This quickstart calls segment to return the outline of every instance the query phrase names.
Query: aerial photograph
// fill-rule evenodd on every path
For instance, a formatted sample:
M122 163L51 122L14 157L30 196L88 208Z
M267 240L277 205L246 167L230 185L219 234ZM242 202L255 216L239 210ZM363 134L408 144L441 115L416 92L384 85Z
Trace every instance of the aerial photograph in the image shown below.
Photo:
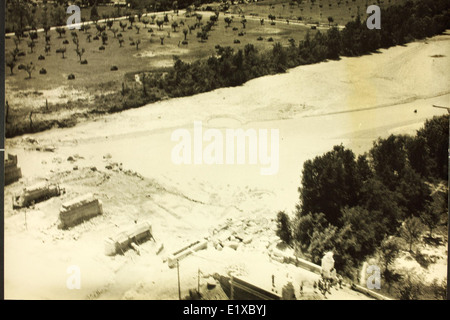
M4 9L4 231L4 299L16 300L446 300L448 267L448 185L450 92L450 0L4 0ZM191 305L183 313L216 315L217 309ZM265 316L266 305L252 304L252 313Z

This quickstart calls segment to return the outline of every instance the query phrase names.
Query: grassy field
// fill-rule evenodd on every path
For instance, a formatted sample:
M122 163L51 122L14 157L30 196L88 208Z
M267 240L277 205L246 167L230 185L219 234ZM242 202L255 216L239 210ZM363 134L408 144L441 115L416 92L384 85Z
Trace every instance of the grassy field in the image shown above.
M145 28L144 23L133 23L141 28L138 35L136 29L121 31L124 41L122 48L111 31L107 31L108 40L104 50L98 50L102 45L101 39L88 41L87 37L88 33L94 38L96 31L93 25L87 34L77 30L81 48L86 49L82 59L88 61L88 65L82 65L75 51L76 47L69 31L61 39L55 31L50 31L51 41L51 51L48 55L44 52L45 42L44 36L40 32L33 54L27 46L27 39L22 40L19 49L27 54L18 58L18 64L26 64L33 62L35 69L31 78L25 80L29 75L25 72L14 69L12 75L7 71L6 80L8 87L12 90L47 90L59 86L68 86L89 91L98 89L114 90L119 88L125 75L169 67L173 66L173 55L179 56L186 61L191 61L207 57L215 53L215 45L230 46L236 49L242 49L246 44L251 43L261 50L271 48L274 42L280 42L287 46L289 37L299 41L303 39L308 28L303 26L281 23L274 25L267 23L261 25L257 20L248 20L245 30L237 17L228 29L221 15L217 26L213 28L207 41L201 42L196 36L198 29L187 35L188 45L179 44L184 39L183 28L195 24L195 18L174 15L169 23L160 31L156 25L149 25ZM14 50L14 42L12 38L5 40L6 54ZM172 20L185 23L185 27L178 28L175 33L171 27ZM66 47L65 59L55 50ZM48 74L42 75L38 73L41 68L45 68ZM75 75L75 80L68 80L67 76L71 73ZM130 43L140 41L138 49ZM113 72L109 70L113 66L117 66L118 70ZM113 28L119 28L119 22L115 21ZM37 60L40 55L44 56L46 60ZM162 46L160 36L164 36L164 43ZM69 44L62 44L66 39ZM264 40L256 40L261 36ZM269 42L269 38L273 38L273 42ZM233 42L239 40L239 45ZM245 34L239 37L240 32ZM148 32L151 28L154 32Z

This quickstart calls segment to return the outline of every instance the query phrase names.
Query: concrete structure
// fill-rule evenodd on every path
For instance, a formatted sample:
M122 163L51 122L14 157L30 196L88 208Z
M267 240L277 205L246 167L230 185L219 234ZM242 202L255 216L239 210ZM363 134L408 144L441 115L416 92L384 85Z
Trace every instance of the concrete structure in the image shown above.
M22 176L21 170L17 165L17 157L16 155L8 154L8 156L5 160L4 166L5 170L5 181L5 185L8 185L14 182L19 180Z
M107 238L105 241L105 254L109 256L115 255L119 253L123 253L127 250L132 247L132 244L139 244L153 238L152 233L152 229L151 225L147 221L142 223L138 224L127 230L121 232L112 237Z
M14 209L28 206L33 204L39 202L43 201L52 197L58 196L62 193L59 185L55 184L49 184L46 182L41 182L34 185L30 186L24 188L21 194L13 199L13 207Z
M333 277L334 263L335 263L332 252L329 252L325 253L321 261L321 265L322 269L323 277L330 279L335 278Z
M187 256L194 252L208 248L207 247L208 241L206 240L201 240L193 243L179 250L172 254L168 257L168 266L171 268L176 266L178 260L182 260L183 259Z
M309 261L295 256L295 255L287 253L282 252L279 250L274 250L270 255L271 258L281 263L289 263L302 268L306 270L310 271L319 275L322 275L322 267Z
M62 204L59 216L61 224L60 224L59 228L64 229L71 227L93 217L98 215L103 214L102 203L99 199L97 199L90 193L71 200Z

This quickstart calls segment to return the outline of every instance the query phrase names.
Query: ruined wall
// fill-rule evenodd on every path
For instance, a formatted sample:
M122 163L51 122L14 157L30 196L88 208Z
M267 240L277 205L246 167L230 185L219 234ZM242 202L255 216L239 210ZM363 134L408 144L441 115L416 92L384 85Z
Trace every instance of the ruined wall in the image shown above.
M14 203L14 207L17 208L28 206L32 204L32 203L36 203L47 199L51 197L58 196L60 195L60 187L56 184L48 184L45 182L41 182L31 186L25 187L20 195L15 199Z
M105 241L105 254L109 256L124 252L130 248L132 243L139 244L148 240L152 237L152 229L151 225L147 222L143 222L125 231L119 233L112 237L107 238Z
M62 204L60 211L59 217L61 222L59 227L63 229L76 225L86 220L98 215L103 214L102 203L99 199L97 199L91 194L88 194L81 196Z
M200 240L202 241L197 241L180 250L179 250L172 254L168 257L168 265L171 269L172 268L176 266L177 260L181 260L192 253L207 248L208 242L207 240Z
M8 154L7 160L6 158L5 161L4 165L5 169L5 185L11 184L12 183L18 180L22 177L21 169L17 166L17 156L15 155Z

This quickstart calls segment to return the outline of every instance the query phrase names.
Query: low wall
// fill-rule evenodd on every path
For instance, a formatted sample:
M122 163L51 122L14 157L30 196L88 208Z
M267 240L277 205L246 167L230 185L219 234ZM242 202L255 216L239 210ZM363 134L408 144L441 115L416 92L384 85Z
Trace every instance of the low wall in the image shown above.
M285 253L279 250L273 250L271 254L272 259L273 259L281 263L289 263L315 273L319 275L323 274L322 273L322 267L307 260L300 258L297 257L291 254Z
M105 254L111 256L120 253L124 252L130 248L132 243L136 243L138 244L148 240L148 239L152 238L152 228L150 224L146 222L143 222L127 230L121 232L112 237L107 238L105 241Z
M356 291L360 292L375 299L380 300L392 300L392 299L382 295L378 293L368 289L356 284L352 284L351 288Z
M99 199L97 199L91 194L88 194L81 196L62 204L60 211L59 217L61 223L59 227L63 229L76 225L86 220L98 215L103 214L102 203Z
M308 270L317 274L320 275L322 274L322 267L309 261L305 260L301 258L291 257L289 257L287 262L294 264L298 267Z

